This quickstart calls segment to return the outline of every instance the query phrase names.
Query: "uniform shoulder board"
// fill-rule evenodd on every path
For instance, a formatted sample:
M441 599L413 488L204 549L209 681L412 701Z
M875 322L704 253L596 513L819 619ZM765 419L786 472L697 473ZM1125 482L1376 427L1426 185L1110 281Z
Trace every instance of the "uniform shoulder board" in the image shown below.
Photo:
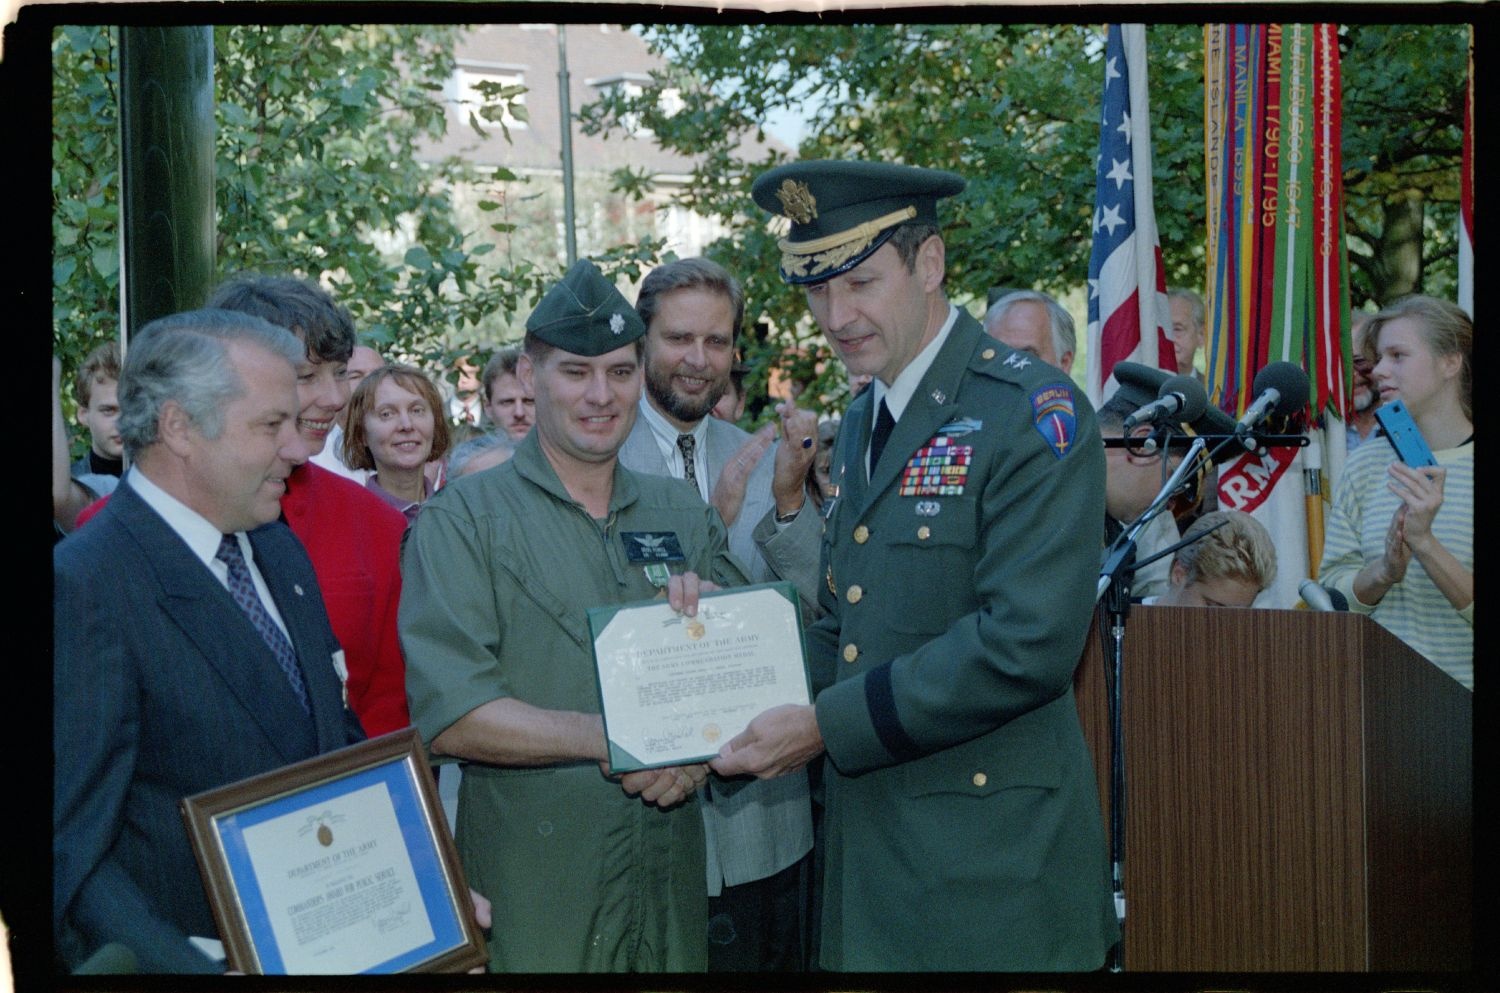
M1017 350L986 336L977 349L972 366L977 370L999 379L1027 388L1058 379L1068 380L1067 373L1026 352Z

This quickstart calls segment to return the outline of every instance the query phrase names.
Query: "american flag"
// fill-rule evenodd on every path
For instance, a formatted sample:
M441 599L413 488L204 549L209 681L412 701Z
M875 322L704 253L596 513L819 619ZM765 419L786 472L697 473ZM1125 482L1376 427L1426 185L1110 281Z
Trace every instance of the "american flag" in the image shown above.
M1105 77L1089 271L1088 328L1088 396L1096 406L1108 398L1118 386L1112 375L1115 364L1125 360L1176 372L1175 354L1165 335L1169 314L1164 271L1153 208L1144 24L1109 25L1105 56ZM1155 328L1156 334L1141 335L1141 328Z

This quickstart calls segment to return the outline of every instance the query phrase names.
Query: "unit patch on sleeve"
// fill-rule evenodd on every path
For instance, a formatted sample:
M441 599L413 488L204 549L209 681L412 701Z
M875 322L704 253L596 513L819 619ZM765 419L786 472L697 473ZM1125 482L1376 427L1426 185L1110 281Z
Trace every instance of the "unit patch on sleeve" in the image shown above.
M898 484L898 496L930 496L959 495L963 492L973 451L972 446L954 444L952 436L941 434L935 436L907 462Z
M1073 444L1076 432L1076 419L1074 399L1071 388L1065 385L1049 385L1035 391L1031 397L1035 426L1057 458L1065 456Z

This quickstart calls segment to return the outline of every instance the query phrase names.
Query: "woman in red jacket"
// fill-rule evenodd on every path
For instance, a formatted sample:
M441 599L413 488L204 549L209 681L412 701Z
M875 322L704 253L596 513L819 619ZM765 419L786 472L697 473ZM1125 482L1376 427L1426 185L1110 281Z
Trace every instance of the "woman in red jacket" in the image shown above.
M399 549L407 518L383 500L355 483L309 462L294 469L281 502L284 520L307 548L335 634L344 650L347 672L343 674L347 702L371 737L410 725L396 617L400 593ZM356 342L352 317L318 286L286 277L248 276L229 281L217 290L207 306L252 314L291 331L306 345L306 360L298 369L299 433L314 454L321 451L336 420L350 397L345 371Z

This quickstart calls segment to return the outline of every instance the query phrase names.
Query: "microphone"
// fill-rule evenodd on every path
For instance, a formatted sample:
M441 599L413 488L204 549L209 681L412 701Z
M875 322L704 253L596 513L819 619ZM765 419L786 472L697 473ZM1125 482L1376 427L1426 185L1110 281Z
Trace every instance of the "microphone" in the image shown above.
M1309 578L1304 578L1299 585L1299 593L1303 601L1311 609L1317 611L1332 612L1334 608L1327 591L1315 581Z
M1311 610L1327 612L1348 611L1348 602L1344 595L1337 590L1324 587L1311 578L1304 578L1299 585L1299 595Z
M1252 388L1258 397L1235 424L1235 435L1243 440L1247 447L1254 448L1254 442L1248 436L1252 428L1273 413L1284 416L1300 410L1308 401L1310 384L1306 372L1295 364L1283 361L1267 364L1255 377Z
M1159 388L1158 399L1129 415L1123 422L1123 430L1126 434L1141 422L1153 422L1162 417L1169 417L1178 422L1191 422L1201 417L1207 408L1208 400L1203 386L1193 377L1180 374L1166 379Z

